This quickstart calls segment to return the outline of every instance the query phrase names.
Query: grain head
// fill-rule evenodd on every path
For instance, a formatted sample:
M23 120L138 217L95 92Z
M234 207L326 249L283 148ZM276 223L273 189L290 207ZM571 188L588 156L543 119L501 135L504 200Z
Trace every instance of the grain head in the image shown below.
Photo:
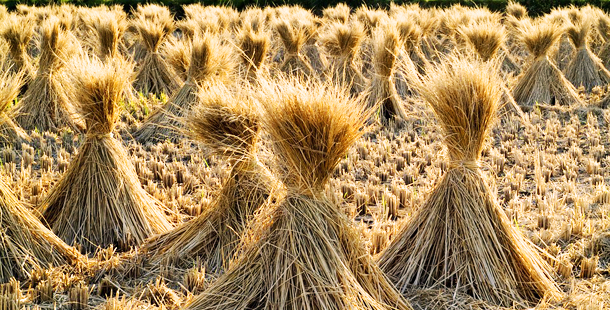
M527 17L527 10L524 6L517 2L510 0L512 1L509 1L506 7L506 13L509 15L514 17L518 19L522 19L526 17Z
M351 59L355 57L365 36L364 29L360 22L356 22L349 24L335 23L330 24L327 31L322 34L320 40L324 48L331 56L338 57L345 57Z
M448 61L438 66L423 78L418 90L432 108L444 133L446 143L449 153L449 158L453 161L475 161L479 159L486 137L496 118L496 114L502 94L502 81L494 72L498 72L492 63L483 63L472 61Z
M376 74L377 74L383 77L389 77L393 74L399 49L399 34L394 23L388 23L377 29L374 34L374 44L373 42L374 50L373 62Z
M119 56L119 46L127 27L127 23L126 16L123 14L117 13L113 11L107 12L98 12L94 17L91 26L97 35L99 41L98 52L99 57L103 60L107 58L113 58Z
M173 17L168 7L155 4L143 4L145 5L138 4L137 8L133 14L136 18L140 19L146 19L155 22L160 22L164 23L169 20L173 20Z
M536 58L543 57L547 55L552 47L556 44L563 32L563 29L559 27L554 23L537 21L532 23L525 23L521 24L520 33L520 38L532 55Z
M604 14L600 14L597 21L597 29L602 37L606 42L610 40L610 18L608 15Z
M388 17L386 12L382 10L377 10L371 9L365 6L357 9L355 15L358 21L360 21L364 26L366 32L368 36L372 36L373 32L378 26L387 21Z
M266 23L265 14L263 10L259 8L251 8L242 12L241 15L242 23L244 28L249 28L255 32L266 31Z
M98 60L85 58L74 62L72 71L74 75L73 81L76 85L75 90L75 97L78 104L77 108L85 120L88 134L99 135L110 134L114 129L121 112L123 92L126 87L130 84L131 80L132 64L119 58L110 59L104 64Z
M396 26L399 34L400 40L406 51L412 51L413 49L418 47L421 40L422 35L422 31L417 23L410 19L402 19L397 22Z
M289 21L284 19L278 19L274 24L274 28L281 40L285 49L287 54L298 54L303 46L307 41L309 39L307 35L307 29L301 26L294 20Z
M246 67L251 68L255 71L261 69L270 46L269 36L264 32L258 32L249 27L245 27L238 33L238 40L239 48L241 51L240 55L242 62Z
M460 27L458 31L468 44L480 57L483 61L487 61L495 57L505 40L506 36L505 30L502 25L494 22L481 22L479 23L474 23L468 26Z
M192 44L190 64L189 66L188 75L194 82L200 84L207 80L212 79L219 81L223 81L228 78L234 66L234 54L232 50L229 46L223 45L219 42L218 38L210 34L205 34L195 37Z
M18 68L18 70L28 65L30 57L29 57L27 49L34 35L34 24L30 21L28 17L11 14L4 19L4 27L0 29L2 38L8 43L10 54Z
M348 22L350 17L351 12L351 8L344 3L339 3L333 7L327 7L322 11L323 17L329 21L342 23L344 24Z
M571 25L566 28L566 33L571 42L576 49L585 48L587 47L587 42L589 34L591 28L591 24L590 20L583 20L582 22Z
M43 22L41 32L41 44L40 48L41 52L39 62L39 71L43 72L53 70L57 70L64 65L64 59L70 51L69 50L70 44L68 35L66 31L61 29L60 24L60 20L54 17L51 17Z
M157 20L144 18L139 18L132 21L132 26L137 32L144 45L149 52L156 53L161 45L171 34L174 29L174 24L172 19L161 19Z
M363 106L338 89L322 85L305 85L293 80L279 82L264 86L262 93L258 99L265 112L262 122L265 129L273 139L272 147L276 156L280 172L279 177L287 187L304 194L320 193L330 177L335 166L354 142L361 135L367 115L363 110Z
M210 152L210 155L217 155L226 156L232 159L238 159L244 157L249 158L253 155L259 132L259 124L258 117L252 109L252 99L242 95L236 94L222 85L217 85L199 91L200 104L195 107L193 113L188 116L188 127L195 139L202 142Z

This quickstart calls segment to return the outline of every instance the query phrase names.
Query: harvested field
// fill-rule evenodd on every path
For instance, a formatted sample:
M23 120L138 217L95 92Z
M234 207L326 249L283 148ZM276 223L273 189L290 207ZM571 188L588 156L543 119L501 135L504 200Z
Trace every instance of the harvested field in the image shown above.
M185 17L177 20L164 6L148 4L126 13L119 7L84 8L68 5L41 7L18 6L14 13L0 9L0 147L0 280L0 309L12 309L610 309L610 73L610 16L593 6L560 8L544 16L530 18L524 8L511 2L504 13L460 6L424 9L412 4L386 9L327 7L320 16L299 7L253 8L243 11L218 6L184 5Z

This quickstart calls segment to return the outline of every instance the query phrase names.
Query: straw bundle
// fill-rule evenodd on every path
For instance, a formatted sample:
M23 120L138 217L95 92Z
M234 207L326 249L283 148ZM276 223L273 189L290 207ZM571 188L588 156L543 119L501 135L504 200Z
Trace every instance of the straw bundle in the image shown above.
M249 8L241 13L242 26L247 27L256 32L260 32L268 30L267 28L265 14L263 10L259 8Z
M415 65L419 73L423 74L428 63L426 58L421 51L420 47L422 35L422 30L412 19L404 18L400 18L396 25L401 43L403 48L402 52L406 54L405 56L409 58L409 61Z
M156 21L140 18L133 21L132 25L136 30L146 49L146 53L139 65L134 83L134 88L139 91L145 94L151 93L157 95L163 94L170 95L180 87L180 81L178 77L159 52L159 47L163 44L174 29L173 19L162 19Z
M179 37L181 41L191 42L194 38L196 34L200 34L198 29L199 25L195 21L188 19L183 19L176 22L176 29L179 30Z
M24 142L29 141L29 137L26 132L25 132L13 122L10 110L13 100L18 96L20 88L22 84L22 76L13 74L8 71L7 72L0 74L0 145L7 147L12 147L17 149L21 148L21 144Z
M397 69L395 73L395 86L398 93L402 99L407 100L415 94L415 90L412 84L418 79L418 75L424 73L427 65L429 64L426 58L422 53L420 48L421 36L421 29L413 20L408 13L402 13L396 17L397 22L396 27L398 31L400 46L397 62Z
M133 135L134 139L141 143L156 143L167 140L176 141L182 138L181 129L183 125L180 120L189 113L193 105L197 103L197 96L198 88L207 83L216 81L221 82L227 81L233 64L232 53L227 47L221 45L216 38L211 35L206 35L202 37L199 36L194 39L191 49L191 57L187 79L181 88L168 101L168 102L153 112Z
M140 243L150 235L166 231L170 226L158 202L148 195L141 186L135 170L121 142L113 137L115 124L120 115L120 99L126 84L130 82L131 69L124 61L117 59L104 65L98 62L82 60L75 64L75 83L78 90L75 95L78 100L80 112L86 120L87 129L85 138L77 154L64 174L39 207L40 211L46 222L58 236L69 244L79 243L83 252L90 253L96 250L98 246L105 248L111 245L120 250L127 250Z
M361 106L357 105L346 95L324 87L308 87L294 83L280 83L272 88L268 88L260 98L266 112L262 122L273 140L272 147L277 158L279 176L287 188L287 194L277 202L267 205L254 221L251 230L246 235L242 250L235 260L230 263L229 269L202 293L187 305L187 309L409 309L408 305L389 283L380 271L372 262L350 221L324 194L324 188L335 166L355 140L360 136L365 119Z
M141 39L135 24L131 21L136 20L147 20L154 23L162 24L168 21L173 21L173 18L168 8L154 4L150 4L142 5L138 4L135 11L133 13L134 18L130 21L125 38L128 44L130 53L131 51L132 60L137 63L141 63L148 53L145 41Z
M374 10L364 6L357 9L355 13L356 19L365 27L366 38L363 42L361 49L362 61L363 65L362 70L363 75L368 78L371 78L373 74L373 64L372 64L375 51L374 50L373 34L375 30L379 26L388 20L388 17L386 12L382 10Z
M599 58L603 61L604 65L607 69L610 68L610 17L604 14L600 14L597 23L597 29L602 38L603 38L604 42L599 53Z
M527 11L526 7L525 7L519 3L515 2L511 0L512 1L508 1L508 3L506 7L506 14L520 20L520 19L527 18Z
M288 21L284 19L278 19L274 24L274 28L280 39L283 44L284 50L284 59L280 67L280 70L285 73L291 75L295 75L303 77L310 77L314 71L309 62L301 52L304 45L308 40L308 34L306 26L302 24L298 20L294 19Z
M323 17L327 20L331 22L337 22L343 24L348 23L351 13L351 8L344 3L339 3L333 7L328 7L322 10Z
M270 193L269 186L273 183L270 173L256 158L256 145L259 134L259 121L250 108L248 98L244 96L239 97L230 93L228 89L218 86L207 90L201 96L201 105L197 106L193 114L189 116L189 127L195 138L202 142L212 155L225 157L232 165L232 169L215 201L196 218L169 232L152 238L143 246L143 250L151 255L153 260L164 264L175 261L184 266L197 259L211 272L219 271L227 266L228 261L232 258L246 225L258 209L267 199Z
M349 90L350 94L357 96L363 91L366 85L366 81L356 63L358 53L365 35L363 26L358 21L350 24L334 23L330 24L327 31L321 37L321 43L328 54L333 57L332 62L329 68L333 83Z
M261 31L256 31L251 28L250 24L247 24L240 32L237 39L239 48L241 52L239 53L241 61L241 71L243 76L251 83L256 82L262 70L263 65L269 49L270 43L269 36L265 33Z
M569 21L568 15L565 10L558 10L556 9L549 14L544 16L544 20L545 19L550 22L555 24L555 26L562 29L562 32L556 48L553 49L551 54L554 54L554 62L560 70L564 71L571 58L574 49L565 31L566 28L573 23Z
M26 85L34 78L35 73L35 69L32 64L32 60L28 54L28 47L34 34L34 25L27 17L10 14L4 21L4 27L0 29L2 38L8 43L10 58L12 65L11 69L14 73L23 71Z
M531 55L531 59L529 65L519 77L517 83L512 90L514 99L518 104L526 106L532 106L539 103L545 103L549 104L553 102L557 104L564 105L576 104L581 102L575 88L565 77L562 73L548 57L549 51L561 36L562 30L552 23L537 22L530 24L522 24L521 35L521 40L525 44Z
M98 45L96 44L97 49L96 53L101 60L105 61L108 59L113 59L120 56L119 49L122 39L127 27L126 15L112 11L108 11L106 12L99 12L94 15L90 25L97 38Z
M471 49L475 51L476 55L483 61L488 61L494 58L501 57L502 61L502 71L509 73L518 72L519 68L508 52L503 48L507 39L507 34L505 28L495 20L483 20L459 27L457 32L460 36Z
M507 60L507 55L498 54L506 38L506 34L503 27L494 22L487 21L472 23L470 26L463 26L458 29L460 35L474 52L476 58L484 62L499 62L502 58L502 68L509 66ZM523 113L521 109L515 101L505 83L503 83L499 86L502 88L502 97L499 109L501 113L508 109L508 111L514 112L523 118Z
M65 82L64 70L64 62L73 49L67 33L60 29L60 21L54 17L48 19L42 24L39 67L35 77L29 84L28 88L18 106L16 121L23 128L27 130L37 129L41 131L54 130L66 126L79 130L82 125L79 120L75 120L75 113L66 93L69 85Z
M479 169L479 161L486 137L495 119L499 101L502 95L502 82L495 72L497 68L489 64L455 59L447 61L424 77L418 91L430 104L443 130L449 158L449 169L429 195L423 206L419 208L380 257L379 264L403 293L411 286L431 288L448 288L502 306L524 305L537 302L543 295L557 296L559 292L549 273L549 268L530 243L511 223L500 206L496 202Z
M317 42L319 38L319 34L318 30L321 25L322 20L316 17L311 17L308 19L300 18L301 21L305 20L309 21L304 24L306 32L307 41L302 50L305 58L309 60L311 66L315 71L316 74L319 75L323 74L327 67L327 61L322 53L320 53Z
M565 72L566 78L576 87L583 86L588 93L596 86L606 86L610 81L610 73L605 67L602 62L590 49L588 40L591 24L588 19L576 25L573 25L567 28L566 32L575 49L571 60L567 66Z
M12 277L21 280L28 279L33 271L42 268L47 268L54 266L85 264L85 260L75 249L68 246L41 223L17 198L10 188L2 181L0 185L0 224L2 228L0 232L0 283L7 283Z
M165 46L163 51L166 56L166 61L173 69L182 81L186 81L188 77L188 71L190 63L192 44L196 32L192 32L194 33L190 33L181 40L175 39L170 40L166 46Z
M500 49L506 37L505 29L499 24L491 22L484 22L482 23L473 23L469 25L458 28L458 32L468 45L482 61L488 61L497 56Z
M187 18L194 21L198 24L200 31L217 34L221 34L226 31L235 30L239 17L239 13L232 8L223 6L205 6L198 3L186 5L184 7L185 14Z
M140 5L139 3L134 14L137 18L141 18L149 20L155 22L161 22L173 19L170 11L168 7L156 4L148 3L150 4Z
M366 33L368 37L372 37L375 29L380 25L386 21L387 21L388 17L386 12L382 10L371 9L365 6L364 6L357 9L355 13L355 17L364 25Z
M402 119L406 118L406 112L404 109L403 104L397 92L395 85L394 76L397 56L399 51L399 38L397 30L395 26L391 24L387 24L377 30L374 37L374 53L373 58L374 74L369 84L368 104L369 108L378 107L380 121L385 124L394 119Z

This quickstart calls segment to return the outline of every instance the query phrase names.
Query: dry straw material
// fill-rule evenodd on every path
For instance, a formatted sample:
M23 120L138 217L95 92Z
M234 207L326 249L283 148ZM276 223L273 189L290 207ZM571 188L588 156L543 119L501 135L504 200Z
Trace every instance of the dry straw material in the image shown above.
M405 292L412 287L437 288L448 288L500 306L525 306L537 302L545 295L556 297L559 292L549 273L549 267L533 246L511 222L495 200L493 192L487 185L479 167L479 161L485 140L494 121L502 93L502 82L497 75L497 68L486 63L473 62L455 59L446 61L423 78L419 91L432 108L443 131L448 152L449 169L429 195L426 201L414 214L379 258L379 264L401 291Z
M171 34L174 28L173 19L164 17L157 20L153 20L140 17L132 21L132 26L137 32L145 48L145 53L143 57L139 62L134 83L134 88L146 95L150 93L157 95L164 94L169 96L180 87L180 79L159 52L161 46Z
M186 81L188 77L188 70L190 65L190 61L192 49L192 42L196 33L194 32L186 35L181 39L172 38L163 48L163 53L168 64L170 65L180 78L181 80Z
M565 77L576 87L584 87L588 93L596 86L604 86L610 83L610 73L605 67L601 60L590 50L588 39L590 35L591 23L590 19L583 19L579 24L568 26L566 32L575 49L571 59L565 70Z
M400 46L397 62L398 63L395 75L395 86L398 93L401 97L406 100L415 95L414 83L419 78L418 75L425 73L425 67L429 64L425 56L421 53L420 46L422 33L420 28L407 13L400 13L396 18L397 21L396 26L399 34Z
M472 23L469 25L459 27L457 31L471 49L479 56L482 61L488 61L496 57L506 38L506 34L504 28L496 22L484 21L486 22Z
M92 19L89 26L95 35L97 40L96 49L96 53L103 62L107 59L113 59L121 56L119 52L119 48L123 39L127 26L126 15L112 11L101 11L92 16Z
M276 85L265 86L260 99L264 109L263 124L272 141L271 146L276 156L277 174L286 187L286 194L276 202L270 202L256 218L244 239L243 246L236 259L232 261L226 273L222 275L201 294L186 305L187 309L411 309L372 261L351 222L324 194L324 188L339 160L344 157L348 149L361 134L366 117L363 113L362 107L337 90L319 86L308 86L291 82L280 82Z
M308 20L298 20L294 17L290 20L280 19L276 20L273 26L283 45L284 49L284 58L280 68L281 71L289 75L295 75L304 78L311 77L314 71L308 60L302 52L302 48L309 39L309 35L311 35L308 31Z
M374 52L372 62L373 60L374 74L369 84L368 97L368 107L379 109L376 115L383 124L387 124L391 121L405 119L407 116L403 103L397 92L394 79L396 67L397 56L399 52L399 36L396 28L394 24L386 24L375 32L373 44Z
M494 21L485 21L459 27L457 31L467 44L474 52L475 58L484 62L502 62L502 68L506 68L508 58L504 55L498 53L505 42L506 36L505 29L501 25ZM505 83L501 84L502 90L502 97L500 109L501 113L507 110L515 113L523 118L523 113L521 109L516 103Z
M0 282L5 283L12 278L23 280L28 279L34 270L55 266L85 264L85 260L76 249L70 247L44 226L29 209L18 200L16 196L3 180L0 184L0 223L1 227L0 234Z
M70 86L66 80L64 66L69 54L74 52L74 47L67 32L60 28L61 24L59 19L53 17L44 21L41 28L40 56L38 61L39 65L36 75L30 83L28 88L18 105L16 121L23 128L27 130L37 129L41 131L54 130L67 126L77 130L83 126L78 119L67 94Z
M363 91L367 83L358 64L358 54L361 45L365 37L364 29L360 22L355 22L347 24L334 22L329 25L327 31L322 34L320 40L325 50L332 58L329 68L330 72L328 74L336 85L349 89L350 94L357 96Z
M529 63L522 73L518 78L516 85L512 89L514 99L519 105L526 106L532 106L536 104L549 104L554 103L560 105L567 105L580 104L581 102L574 87L552 61L548 57L549 50L555 45L560 38L563 30L554 23L548 22L537 21L532 23L521 23L521 31L520 36L522 41L526 46L530 53L530 58Z
M183 137L181 132L184 126L181 120L191 111L191 107L197 103L198 99L197 93L199 88L214 82L225 82L229 80L233 65L233 52L226 46L221 45L215 37L210 34L206 34L202 36L196 36L192 44L187 79L181 88L162 106L150 115L133 135L134 139L141 143L156 143L167 140L177 141Z
M607 69L610 68L610 17L605 14L599 14L596 27L598 32L602 38L604 42L602 46L598 56L602 61Z
M322 13L324 18L326 21L335 22L345 24L349 21L351 13L351 8L344 3L338 3L337 5L323 9Z
M237 41L240 52L238 52L241 60L240 69L241 75L247 79L251 83L256 83L263 71L263 67L270 45L269 35L262 31L258 31L254 30L251 24L246 24L238 34Z
M527 8L522 5L521 4L511 0L508 3L505 10L507 15L514 17L519 20L526 18L528 14L527 9Z
M102 65L99 61L81 60L74 64L74 82L78 90L75 95L79 103L79 109L86 121L87 130L85 138L77 154L72 160L70 166L39 207L45 221L57 235L69 244L80 244L83 252L91 253L99 247L106 247L113 245L120 250L128 250L153 234L167 231L170 227L159 203L155 200L142 188L135 170L121 142L113 137L113 132L121 110L120 101L123 89L130 81L130 66L119 58Z
M28 48L34 35L34 24L28 17L11 14L4 19L4 25L0 30L2 38L8 43L10 58L12 65L11 69L14 73L24 71L25 83L29 83L33 78L35 73L35 69L32 63L32 60L28 53Z
M8 71L0 74L0 145L17 149L21 149L21 144L30 140L26 132L13 122L11 107L14 99L18 96L20 88L22 84L22 76L18 74L12 74ZM2 61L1 56L0 61Z
M201 92L201 102L188 117L188 127L196 139L202 142L205 149L209 150L209 154L226 158L233 167L215 200L196 218L167 233L153 237L142 247L144 252L149 253L152 261L164 264L176 262L184 268L196 260L202 263L207 271L216 272L225 268L235 252L241 236L247 225L261 205L268 199L273 182L270 173L257 159L256 152L260 124L257 116L252 109L252 101L245 95L232 94L226 87L217 86Z
M422 53L420 48L422 36L422 30L409 16L405 15L400 18L396 25L403 50L401 51L405 54L404 57L408 57L408 61L412 62L416 67L419 73L424 73L424 70L427 64L427 59Z

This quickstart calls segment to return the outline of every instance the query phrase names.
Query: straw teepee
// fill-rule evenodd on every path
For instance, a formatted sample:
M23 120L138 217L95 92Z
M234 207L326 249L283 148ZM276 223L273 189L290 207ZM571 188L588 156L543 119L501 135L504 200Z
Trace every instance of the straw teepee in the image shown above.
M10 60L12 64L11 69L14 73L23 72L24 78L24 83L27 85L33 79L36 72L33 61L28 53L28 48L31 44L34 33L34 23L30 21L30 17L11 14L4 19L4 26L0 29L1 37L8 43L9 47Z
M275 183L267 169L259 162L256 155L260 124L258 118L252 109L251 100L245 95L232 94L227 88L218 85L206 90L202 90L201 104L194 108L193 114L188 116L188 127L196 139L202 142L205 149L212 155L227 159L232 168L216 199L196 218L169 232L151 238L142 247L144 252L149 253L152 261L164 263L176 261L180 265L184 266L198 259L208 271L216 272L224 268L233 256L243 232L255 213L270 195L270 187Z
M142 188L135 170L121 142L114 137L113 133L121 110L120 99L125 86L130 82L131 68L124 60L116 59L105 64L91 60L79 60L74 66L74 81L78 90L75 95L79 103L79 109L86 121L87 129L85 138L67 170L38 208L48 226L61 238L69 244L80 244L83 252L90 253L101 247L113 245L120 250L128 250L153 234L167 231L170 227L160 204Z
M20 88L22 84L22 74L13 74L9 71L2 73L0 71L0 145L17 149L21 149L21 144L30 140L26 132L22 129L13 121L11 108L14 99L18 96ZM0 62L2 62L2 57L0 57Z
M162 106L153 112L141 125L133 135L134 139L141 143L156 143L167 140L176 142L183 137L182 130L184 126L181 119L186 116L197 102L197 95L199 87L208 87L204 85L215 82L228 82L233 64L233 53L228 47L224 46L214 37L209 35L198 36L194 39L191 50L191 57L187 79L181 88Z
M132 21L131 27L135 29L144 47L145 47L142 58L138 63L136 75L133 85L135 89L147 95L150 93L160 96L162 93L170 97L180 86L181 82L178 76L162 56L160 52L161 45L167 40L174 28L173 19L166 17L154 20L139 17ZM133 57L137 60L137 55Z
M34 78L29 84L28 88L16 109L16 122L23 128L27 130L37 129L41 131L54 130L67 126L80 131L83 125L77 116L68 96L70 84L66 81L64 66L69 54L74 52L75 48L70 39L68 33L60 28L61 22L55 16L43 21L41 28L40 56L38 62L38 70Z
M350 94L357 96L364 90L367 82L361 72L361 70L358 66L358 54L361 44L365 37L364 28L359 22L354 22L350 24L336 23L329 24L327 31L322 34L320 40L325 50L332 58L329 68L330 72L327 73L335 84L350 90Z
M399 36L396 28L394 24L386 24L375 31L374 38L374 47L373 62L374 72L372 77L368 86L368 104L369 108L377 108L380 113L376 113L381 123L386 124L392 121L403 119L407 117L404 104L397 92L394 78L397 58L399 51Z
M242 77L244 77L249 83L256 83L259 78L264 72L264 65L270 45L269 35L261 30L254 30L252 25L247 23L238 34L237 39L237 43L240 51L238 52L241 60L239 68Z
M360 136L366 117L362 112L362 107L337 90L318 86L307 86L279 81L279 85L265 86L260 99L265 111L263 123L272 140L272 147L276 156L277 174L286 187L286 194L276 202L270 202L254 220L250 230L245 234L242 248L226 272L187 305L187 309L411 309L408 305L389 283L372 260L349 219L324 195L324 188L335 166L355 140Z
M544 296L556 297L560 293L549 272L549 267L529 241L517 230L497 203L479 168L479 161L484 143L495 119L497 110L502 94L502 82L497 74L497 67L476 61L456 60L447 60L425 76L418 90L432 108L444 133L448 156L448 170L429 195L425 203L417 210L378 259L380 266L403 293L411 287L446 288L501 306L524 306L537 302Z
M308 36L307 25L296 19L292 18L291 20L279 19L275 21L274 26L275 31L278 35L283 45L284 50L284 58L280 68L281 71L289 75L295 75L304 78L309 78L315 72L308 60L302 52L302 48L309 39Z
M572 55L572 57L565 70L565 77L576 87L584 87L585 91L590 92L594 87L598 86L602 87L610 83L610 73L605 67L601 60L590 50L589 43L589 39L591 27L591 20L587 18L583 18L580 23L568 27L566 32L575 49Z
M563 30L558 28L555 24L548 22L537 21L530 24L526 22L521 24L521 39L531 54L529 63L522 73L518 78L516 85L512 89L514 99L519 105L531 107L536 104L549 104L553 103L561 105L567 105L580 104L581 101L573 85L567 80L563 74L549 58L548 54L550 50L560 38Z

